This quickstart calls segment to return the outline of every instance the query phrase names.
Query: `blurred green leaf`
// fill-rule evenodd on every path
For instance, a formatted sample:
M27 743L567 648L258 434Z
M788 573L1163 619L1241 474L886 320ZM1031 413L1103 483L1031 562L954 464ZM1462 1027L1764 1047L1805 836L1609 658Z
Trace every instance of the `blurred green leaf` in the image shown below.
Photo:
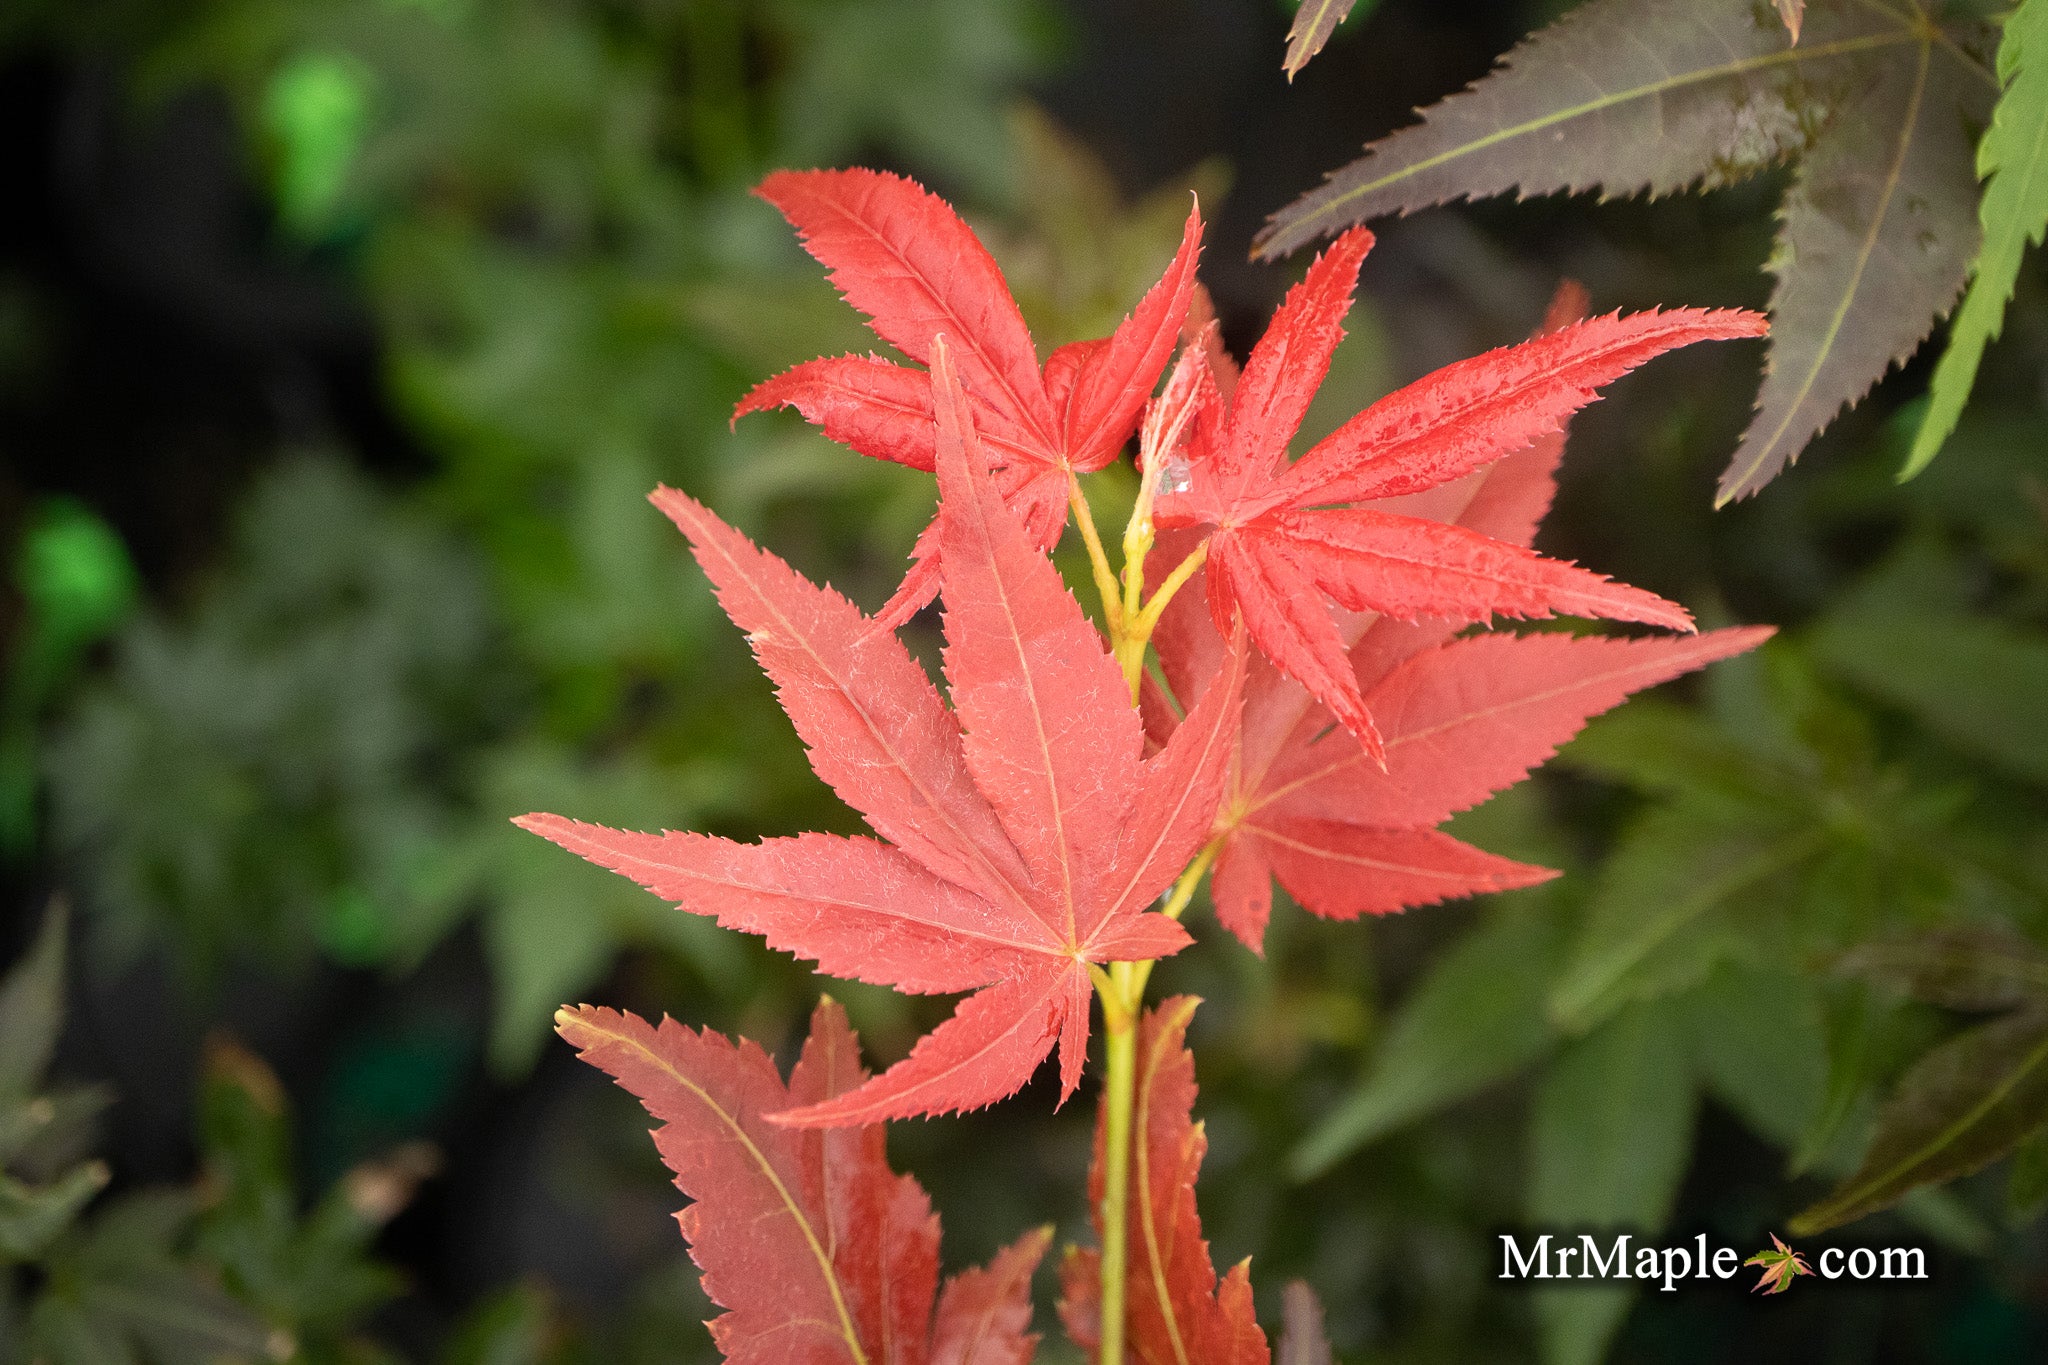
M2016 1224L2036 1219L2048 1204L2048 1132L2042 1132L2021 1142L2014 1152L2007 1187L2007 1204L2009 1219Z
M1400 1007L1360 1084L1301 1141L1289 1160L1296 1178L1316 1176L1347 1154L1402 1125L1475 1092L1540 1057L1553 1043L1543 1008L1551 975L1561 958L1566 940L1558 917L1544 905L1515 900L1486 912L1486 918L1438 959Z
M1986 1011L2006 1010L2031 1002L2048 1002L2048 955L2008 928L1985 924L1941 927L1918 935L1859 944L1833 960L1835 971L1868 980L1918 1000L1955 1009Z
M288 229L303 237L315 236L326 227L342 197L350 169L361 148L371 116L373 76L364 64L340 52L308 52L288 60L272 78L262 106L264 129L277 148L274 188L280 214Z
M208 1043L200 1085L200 1136L209 1201L198 1221L194 1245L239 1301L256 1308L276 1331L289 1333L301 1348L319 1354L341 1349L363 1316L399 1292L398 1273L372 1257L373 1245L385 1224L408 1204L419 1181L438 1168L438 1156L421 1144L410 1144L352 1169L304 1210L294 1156L291 1117L283 1088L265 1063L230 1040L218 1036Z
M1635 823L1604 867L1578 940L1550 996L1551 1015L1568 1031L1583 1031L1631 1001L1654 998L1695 984L1723 957L1752 947L1727 919L1725 910L1750 900L1821 849L1820 835L1811 829L1776 830L1728 823L1720 812L1681 806L1654 809Z
M498 984L490 1044L491 1063L502 1074L515 1074L529 1065L551 1029L554 1011L597 982L622 944L655 943L679 952L719 994L745 995L753 954L743 942L711 921L668 905L636 885L573 858L510 824L511 817L534 809L573 812L576 817L631 828L685 828L696 812L714 805L733 779L720 765L705 763L672 772L626 756L610 762L585 762L563 747L540 744L502 749L494 756L483 782L484 808L494 816L472 834L474 857L489 891L483 932Z
M0 1260L29 1260L38 1256L106 1186L111 1175L102 1163L92 1162L75 1168L49 1185L33 1189L4 1174L0 1174Z
M37 1090L63 1026L69 913L62 900L52 902L29 949L0 982L0 1106L24 1100Z
M112 672L76 699L45 749L53 842L104 936L136 942L169 937L189 968L207 972L232 954L292 964L313 949L336 896L345 888L371 899L399 927L417 910L419 879L461 810L450 748L478 740L494 677L489 609L475 564L459 544L335 461L300 459L270 470L241 509L232 565L187 617L144 616L119 637Z
M69 499L54 499L44 505L27 531L17 556L16 581L36 618L37 628L73 645L96 639L118 624L134 605L137 595L136 574L119 537L106 522L81 504Z
M2000 1157L2048 1124L2048 1008L2026 1008L1970 1029L1932 1050L1907 1072L1880 1113L1877 1128L1859 1169L1825 1198L1796 1216L1791 1225L1794 1235L1810 1235L1857 1219L1895 1203L1914 1188L1967 1175Z
M296 1347L290 1338L267 1326L178 1257L197 1212L193 1198L183 1192L151 1191L128 1196L102 1209L89 1225L51 1249L46 1287L29 1315L27 1335L33 1350L53 1365L105 1365L109 1362L145 1359L152 1365L217 1365L222 1360L286 1359Z
M1554 1058L1538 1087L1530 1127L1531 1159L1528 1218L1535 1226L1655 1235L1669 1215L1690 1154L1696 1095L1681 1020L1661 1005L1628 1009ZM1543 1359L1547 1365L1597 1365L1628 1310L1634 1289L1611 1282L1539 1289L1535 1301Z
M1691 1057L1704 1088L1728 1106L1754 1131L1790 1151L1810 1127L1822 1101L1828 1073L1827 1023L1819 994L1810 978L1779 968L1760 969L1726 963L1684 999L1683 1011L1689 1028Z
M1744 812L1758 805L1779 805L1794 811L1799 805L1797 777L1732 736L1729 728L1715 725L1694 711L1654 696L1632 700L1628 706L1594 719L1556 760L1560 765L1654 793L1683 794L1695 804L1711 803ZM1743 662L1731 659L1715 670Z
M1830 619L1817 633L1814 644L1818 657L1872 694L1903 709L1944 739L2020 778L2048 786L2048 640L1991 619L1954 617L1943 619L1896 610L1881 617L1859 613Z
M498 1292L477 1306L450 1340L441 1357L441 1365L540 1365L554 1358L550 1339L558 1333L551 1296L538 1286L523 1283Z

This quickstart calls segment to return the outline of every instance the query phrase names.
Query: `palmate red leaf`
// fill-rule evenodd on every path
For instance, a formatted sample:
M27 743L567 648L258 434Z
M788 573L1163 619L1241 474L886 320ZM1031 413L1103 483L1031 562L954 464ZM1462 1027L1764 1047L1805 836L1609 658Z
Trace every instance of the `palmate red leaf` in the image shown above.
M1139 1026L1131 1182L1128 1209L1129 1257L1125 1291L1128 1359L1142 1365L1270 1365L1270 1348L1255 1319L1248 1264L1239 1262L1219 1282L1201 1229L1194 1188L1206 1147L1204 1129L1191 1118L1198 1087L1184 1034L1199 1000L1184 996L1169 998L1144 1016ZM1101 1271L1099 1252L1076 1248L1062 1261L1060 1315L1071 1339L1086 1352L1100 1345ZM1099 1121L1090 1193L1098 1236L1101 1230L1104 1136Z
M845 1094L865 1081L856 1039L839 1005L827 999L814 1012L807 1041L786 1086L761 1048L664 1020L656 1027L628 1014L587 1006L559 1011L556 1029L589 1062L611 1075L663 1125L654 1132L657 1149L692 1203L678 1218L709 1297L727 1311L709 1326L728 1361L746 1365L1021 1365L1032 1358L1029 1283L1047 1242L1045 1231L1030 1233L984 1268L956 1275L939 1295L939 1224L919 1183L889 1170L881 1126L808 1132L776 1124L771 1113Z
M1062 346L1039 369L1034 344L997 265L972 231L941 199L901 176L858 169L775 173L756 191L783 212L849 302L868 315L877 334L915 362L929 366L938 337L945 336L987 458L1003 469L1002 495L1021 512L1034 548L1049 549L1065 525L1069 472L1098 470L1114 459L1125 443L1171 354L1189 306L1201 236L1200 212L1191 212L1178 251L1162 277L1108 338ZM926 470L934 468L934 401L929 373L870 357L850 356L809 361L758 385L738 404L734 416L786 405L860 453ZM930 601L938 588L936 527L917 540L912 573L877 618L893 628Z
M1531 885L1553 874L1483 853L1433 831L1433 825L1523 779L1585 724L1635 691L1754 647L1772 633L1768 628L1735 628L1697 636L1623 640L1555 634L1483 635L1436 644L1413 632L1389 640L1363 636L1351 653L1369 680L1364 696L1384 735L1384 768L1293 684L1269 685L1264 673L1248 689L1244 747L1215 832L1223 842L1211 884L1220 922L1256 949L1270 911L1270 874L1311 912L1334 919L1393 911L1455 897ZM1410 649L1391 665L1385 655Z
M794 1124L839 1125L983 1106L1016 1091L1057 1045L1065 1095L1078 1084L1089 1027L1091 963L1165 957L1189 941L1179 924L1147 909L1208 836L1236 734L1245 654L1235 649L1175 737L1149 759L1116 662L995 486L943 341L932 353L946 600L946 670L956 709L950 712L902 643L833 591L813 585L683 494L662 489L654 499L683 529L727 612L745 632L824 780L887 841L816 834L746 844L694 834L622 832L545 814L518 823L680 904L818 962L823 971L922 992L979 991L884 1075L777 1117Z
M1313 913L1335 917L1391 911L1453 897L1532 884L1552 874L1487 854L1435 832L1432 826L1522 779L1595 715L1636 691L1757 645L1768 629L1734 629L1687 637L1622 640L1552 634L1455 636L1455 622L1338 611L1316 619L1383 742L1377 755L1332 722L1333 714L1305 688L1262 659L1248 677L1236 767L1215 830L1221 842L1210 885L1220 921L1256 950L1269 915L1274 877ZM1378 502L1374 508L1525 550L1552 498L1565 437L1561 428L1521 450L1447 483ZM1219 668L1223 645L1209 613L1187 593L1171 602L1154 637L1164 674L1177 695L1200 695ZM1538 337L1566 329L1585 306L1582 292L1568 285L1554 302ZM1154 743L1165 743L1176 727L1172 710L1154 696L1145 715ZM1190 527L1163 536L1161 558L1173 563L1202 533Z
M1385 506L1339 506L1423 496L1552 435L1607 382L1668 349L1699 340L1761 335L1765 320L1752 312L1683 310L1552 324L1530 340L1441 370L1374 404L1290 465L1285 451L1329 362L1370 235L1358 228L1338 238L1289 296L1247 363L1219 440L1190 442L1191 486L1160 497L1155 515L1161 527L1209 527L1207 598L1219 631L1239 615L1262 655L1303 686L1377 759L1381 740L1352 671L1339 663L1347 641L1324 604L1400 620L1467 624L1499 615L1534 618L1565 612L1691 629L1687 613L1653 595L1534 553L1518 542L1531 524L1517 517L1484 531Z

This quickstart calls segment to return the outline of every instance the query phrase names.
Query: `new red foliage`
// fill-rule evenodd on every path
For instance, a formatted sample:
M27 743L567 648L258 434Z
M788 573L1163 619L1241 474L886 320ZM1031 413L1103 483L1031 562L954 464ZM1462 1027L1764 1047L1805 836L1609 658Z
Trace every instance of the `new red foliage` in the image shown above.
M811 834L748 845L696 834L622 832L550 815L523 816L520 824L682 905L817 961L822 971L929 993L980 989L903 1061L859 1088L781 1116L788 1123L839 1124L979 1107L1016 1091L1058 1042L1064 1096L1079 1083L1089 1028L1091 963L1170 956L1189 940L1180 925L1147 909L1208 837L1236 732L1243 668L1238 650L1173 739L1147 761L1141 724L1103 641L992 485L944 344L932 351L936 387L950 713L901 643L834 592L813 585L681 493L663 489L655 498L685 532L728 613L747 634L824 779L889 842Z
M1050 1238L1047 1229L1028 1234L983 1269L954 1276L939 1296L939 1222L916 1179L889 1170L881 1126L808 1132L770 1122L770 1113L850 1093L865 1080L856 1038L839 1006L827 998L813 1014L809 1036L786 1086L761 1048L663 1020L657 1028L631 1015L588 1006L558 1012L557 1030L585 1059L613 1076L661 1123L654 1140L678 1187L695 1202L677 1216L708 1295L727 1312L709 1324L715 1341L733 1365L1024 1365L1038 1340L1029 1332L1031 1276Z
M1144 973L1100 967L1170 956L1190 940L1178 921L1148 909L1209 848L1219 919L1256 950L1277 878L1313 913L1344 918L1533 883L1554 874L1466 846L1434 826L1522 778L1594 715L1639 689L1756 645L1767 629L1639 639L1457 634L1494 615L1587 614L1692 629L1682 609L1529 548L1552 498L1564 422L1604 384L1671 346L1762 331L1755 314L1685 310L1582 320L1583 297L1568 287L1535 338L1441 370L1371 406L1294 462L1286 449L1328 367L1370 235L1347 232L1293 290L1239 374L1193 274L1201 223L1191 215L1174 264L1110 338L1061 347L1043 365L993 260L944 202L896 176L852 171L776 174L761 187L880 335L925 370L860 356L812 361L756 388L735 415L785 403L862 452L935 472L941 503L903 586L874 620L672 489L652 499L681 529L808 748L812 766L879 838L808 834L747 844L690 833L637 834L539 814L518 823L680 904L844 975L916 993L972 993L900 1063L870 1079L838 1007L825 1003L786 1087L758 1047L587 1007L558 1015L561 1033L665 1120L656 1142L694 1205L681 1216L710 1295L729 1310L713 1331L733 1361L1020 1365L1031 1357L1028 1282L1050 1236L1041 1230L937 1292L937 1222L916 1182L888 1171L879 1120L979 1107L1015 1092L1057 1047L1064 1100L1084 1067L1095 984L1120 1029L1137 1014ZM1196 1001L1177 997L1139 1020L1127 1298L1130 1357L1144 1365L1269 1365L1244 1264L1217 1280L1192 1193L1205 1148L1185 1034ZM1184 590L1141 606L1138 559L1154 528L1134 519L1125 598L1105 605L1115 649L1092 626L1045 554L1063 528L1072 475L1112 461L1143 415L1144 507L1157 489L1158 558ZM1079 1250L1063 1266L1062 1319L1085 1348L1101 1336L1102 1261ZM892 629L942 589L948 705ZM1150 638L1175 701L1151 683L1134 710L1130 687ZM1091 1183L1099 1233L1106 1189L1101 1128ZM1179 335L1187 342L1162 395L1145 406Z
M1265 660L1255 662L1248 680L1237 762L1218 818L1211 892L1221 922L1256 951L1270 913L1272 879L1277 878L1304 907L1322 916L1347 918L1535 884L1556 874L1483 852L1431 828L1525 777L1597 714L1634 692L1761 643L1769 629L1723 630L1692 638L1604 639L1552 634L1455 638L1457 622L1339 611L1329 618L1350 682L1382 737L1378 754L1332 724L1332 714L1309 691ZM1446 483L1386 500L1388 510L1526 548L1552 501L1565 437L1561 425L1526 448ZM1166 610L1154 639L1164 674L1177 693L1199 695L1222 658L1222 642L1192 583ZM1584 309L1583 292L1567 284L1534 337L1539 340L1573 328ZM1150 693L1146 724L1157 742L1171 736L1176 720L1161 695ZM1169 561L1196 541L1197 531L1179 530L1161 542Z
M1207 1143L1202 1126L1191 1119L1197 1091L1193 1059L1184 1042L1198 999L1174 996L1143 1016L1137 1041L1138 1066L1128 1219L1132 1240L1126 1278L1127 1353L1139 1365L1269 1365L1270 1349L1254 1315L1248 1261L1235 1264L1219 1284L1200 1225L1194 1190ZM1062 1261L1060 1314L1071 1339L1090 1352L1099 1345L1102 1285L1099 1252L1075 1247ZM1098 1124L1090 1187L1098 1235L1102 1229L1104 1125Z
M1031 545L1048 550L1065 527L1070 472L1100 470L1121 452L1170 355L1189 304L1201 234L1199 211L1190 213L1178 252L1161 279L1107 339L1062 345L1039 367L1032 339L996 263L972 231L945 202L909 180L874 170L775 172L756 191L782 211L851 305L868 315L876 334L915 362L930 366L938 337L946 337L977 428L991 455L1003 497L1021 515ZM807 361L757 386L739 404L733 417L778 406L794 407L832 439L864 454L929 471L935 469L935 408L930 375L871 355ZM931 600L938 587L939 534L935 523L916 542L913 569L878 619L894 627Z
M1604 384L1665 350L1697 340L1759 335L1766 325L1760 315L1734 310L1680 310L1594 318L1446 367L1372 405L1291 464L1286 449L1327 369L1371 234L1358 228L1341 236L1290 294L1250 357L1225 412L1197 425L1187 451L1187 485L1162 495L1155 514L1161 527L1208 527L1207 596L1217 628L1227 632L1238 614L1263 655L1310 691L1381 762L1382 738L1345 656L1345 643L1327 605L1409 621L1432 619L1460 625L1496 616L1535 617L1561 613L1692 628L1685 611L1655 596L1462 525L1377 506L1339 506L1415 494L1446 484L1554 432Z

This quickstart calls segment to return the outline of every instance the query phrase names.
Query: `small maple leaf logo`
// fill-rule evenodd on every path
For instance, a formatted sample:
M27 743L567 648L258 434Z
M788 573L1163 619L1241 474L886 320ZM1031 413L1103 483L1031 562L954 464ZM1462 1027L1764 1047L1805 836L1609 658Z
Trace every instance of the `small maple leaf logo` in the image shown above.
M1743 1263L1762 1267L1762 1275L1753 1289L1774 1294L1783 1293L1796 1276L1813 1273L1801 1254L1795 1251L1772 1233L1773 1249L1761 1251Z

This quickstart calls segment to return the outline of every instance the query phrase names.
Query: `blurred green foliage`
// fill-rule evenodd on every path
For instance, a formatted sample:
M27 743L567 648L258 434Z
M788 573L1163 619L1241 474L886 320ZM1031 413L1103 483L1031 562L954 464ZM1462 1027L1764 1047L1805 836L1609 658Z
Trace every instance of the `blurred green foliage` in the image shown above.
M889 573L867 531L915 524L930 494L778 420L727 435L725 417L749 382L857 329L747 189L763 171L889 144L927 173L1001 202L1016 159L1003 95L1045 49L1044 17L1014 0L947 6L787 3L478 6L366 0L317 6L237 1L157 12L50 13L54 32L87 43L123 36L139 89L159 96L204 81L235 95L274 192L282 250L318 250L359 279L381 324L395 400L439 470L397 498L330 457L290 460L247 493L231 558L189 602L123 636L111 672L72 711L47 759L54 836L96 917L132 944L146 927L202 972L238 955L291 965L317 948L344 964L415 963L465 914L480 913L499 984L491 1058L510 1074L530 1063L555 1005L591 987L626 942L678 950L713 996L737 1002L758 993L762 963L748 948L546 851L504 821L548 804L638 826L719 824L760 833L821 806L765 687L752 685L670 529L643 501L657 481L688 485L746 524L792 523L822 542L814 569L880 593ZM1146 256L1154 209L1093 277L1092 292L1047 310L1092 324ZM1069 255L1106 206L1067 204ZM748 53L768 54L766 79L750 79Z

